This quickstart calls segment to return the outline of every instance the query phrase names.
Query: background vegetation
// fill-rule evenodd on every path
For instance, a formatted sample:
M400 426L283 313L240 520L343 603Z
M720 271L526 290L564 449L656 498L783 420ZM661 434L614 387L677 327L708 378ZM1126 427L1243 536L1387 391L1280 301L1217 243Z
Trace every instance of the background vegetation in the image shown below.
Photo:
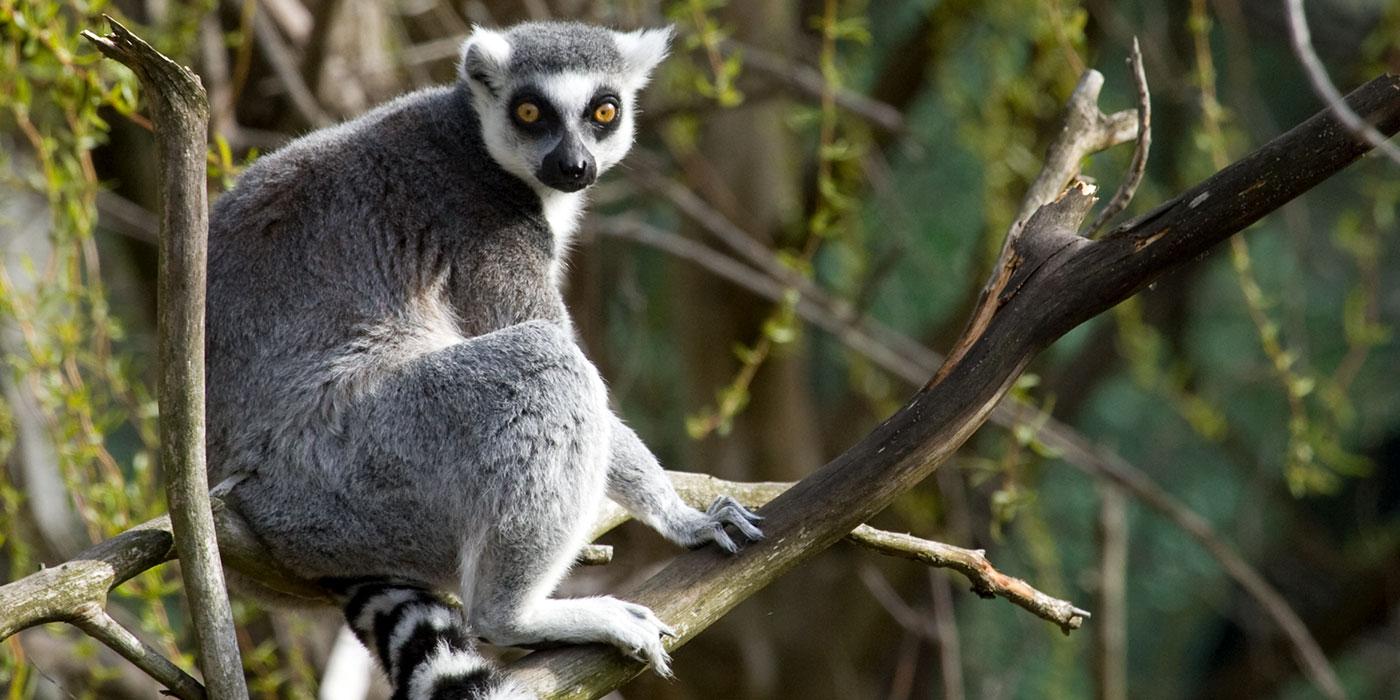
M749 278L797 273L816 281L843 314L866 315L939 350L957 333L1049 140L1062 102L1085 66L1106 73L1105 108L1130 108L1132 89L1123 61L1133 34L1141 38L1154 98L1154 146L1146 180L1129 214L1138 214L1321 108L1291 52L1277 0L1013 0L533 1L319 0L0 2L0 458L0 580L10 581L165 510L154 453L154 174L150 134L134 78L77 38L105 12L119 16L201 74L213 106L208 184L217 194L257 155L416 86L451 80L456 47L470 24L565 16L624 27L676 24L677 50L648 94L637 153L599 187L583 241L573 255L568 293L585 345L608 379L617 405L670 467L746 480L795 480L835 455L898 406L911 387L798 315L796 292L768 300L705 269L714 255L742 260ZM1399 282L1400 167L1371 157L1259 224L1258 230L1075 332L1039 359L1017 391L1146 472L1194 510L1285 595L1355 697L1400 697L1400 403ZM951 465L884 514L876 524L987 551L1001 569L1097 612L1117 595L1103 581L1126 580L1124 643L1096 640L1097 618L1072 636L1003 602L976 600L958 577L839 546L749 601L678 654L675 683L643 678L621 692L625 697L1075 697L1121 693L1101 669L1123 666L1131 697L1312 697L1278 628L1179 527L1138 503L1119 494L1070 467L1025 427L983 430ZM0 682L10 697L151 697L154 686L91 642L58 628L26 632L0 645ZM334 612L269 614L239 602L240 639L253 693L259 697L314 697L339 619ZM1383 0L1315 0L1308 5L1315 43L1343 90L1400 65L1400 3ZM192 645L171 566L119 587L113 613L190 668ZM632 526L611 536L619 561L575 574L569 592L604 590L650 571L670 551L650 533ZM1098 156L1088 170L1113 189L1130 157L1126 147ZM1127 563L1114 563L1102 544L1127 537ZM747 260L723 233L762 248Z

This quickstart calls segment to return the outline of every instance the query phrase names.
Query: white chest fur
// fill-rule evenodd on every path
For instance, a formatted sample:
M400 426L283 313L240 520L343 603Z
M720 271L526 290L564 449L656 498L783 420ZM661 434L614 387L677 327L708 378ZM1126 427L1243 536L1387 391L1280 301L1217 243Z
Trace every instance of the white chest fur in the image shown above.
M562 280L563 266L582 215L586 201L583 192L565 193L552 190L540 194L544 216L552 232L555 245L555 255L551 262L550 273L551 281L557 286Z

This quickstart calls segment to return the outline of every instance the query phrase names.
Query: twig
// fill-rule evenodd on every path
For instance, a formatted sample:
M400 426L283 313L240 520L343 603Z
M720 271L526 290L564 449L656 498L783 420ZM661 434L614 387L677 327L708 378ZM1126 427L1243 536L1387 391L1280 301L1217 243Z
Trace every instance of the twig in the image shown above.
M928 576L935 632L936 631L941 680L944 700L964 700L966 696L961 648L950 582L946 576L939 576L930 571Z
M183 563L182 572L201 663L210 696L216 700L247 698L247 691L221 565L207 488L204 448L204 302L207 248L206 135L209 103L197 76L165 57L108 16L112 32L104 38L87 31L82 34L105 55L130 67L137 74L150 103L159 156L163 200L160 243L158 351L161 454L177 547Z
M312 18L312 30L304 52L301 74L308 91L313 96L317 94L332 35L332 26L343 0L322 0L316 5Z
M80 605L68 620L72 624L106 645L168 688L171 694L183 700L204 700L205 690L201 684L113 619L107 613L100 604L90 602Z
M982 550L970 550L908 535L880 530L863 524L854 528L846 537L852 543L882 554L918 561L933 567L953 569L967 577L973 585L972 591L983 598L1001 597L1061 627L1066 633L1079 628L1090 614L1068 602L1051 597L1037 590L1024 581L1005 575L993 567ZM668 475L683 500L696 507L704 507L721 495L729 495L751 509L762 507L792 487L792 482L738 482L725 480L703 474L669 471ZM596 537L627 520L627 514L613 503L600 516L591 535Z
M292 52L271 22L263 13L255 13L252 19L253 28L257 43L261 46L271 68L285 89L293 107L306 123L317 128L329 125L333 120L322 108L319 102L304 80Z
M575 560L577 564L588 566L607 565L613 560L613 547L607 545L587 544L582 547Z
M1134 37L1128 62L1131 68L1137 93L1137 131L1135 148L1128 171L1116 192L1087 229L1085 235L1093 239L1107 222L1127 207L1133 198L1144 176L1151 142L1151 114L1150 97L1138 39Z
M908 604L880 573L871 564L865 563L858 568L858 576L877 603L904 629L931 642L937 642L939 633L932 619L927 618L912 608Z
M236 141L238 128L226 49L221 21L217 12L210 12L201 22L199 37L204 77L209 80L210 124L212 134Z
M732 51L736 50L742 53L744 66L753 70L776 78L802 94L812 98L822 99L829 90L827 83L817 69L788 58L780 54L754 46L731 40L724 45ZM861 117L877 127L896 134L903 134L908 130L905 120L899 109L866 95L842 87L832 94L834 104L844 110Z
M317 28L313 23L313 15L300 0L257 0L278 27L279 31L291 39L294 44L300 46L306 43Z
M1343 126L1360 139L1374 147L1396 164L1400 166L1400 148L1389 141L1387 136L1379 132L1359 116L1348 106L1328 75L1325 67L1316 53L1312 44L1309 29L1301 0L1283 0L1289 28L1291 45L1305 72L1314 91L1334 113Z
M1109 115L1102 112L1098 106L1098 99L1104 83L1104 76L1096 70L1091 69L1084 72L1069 98L1060 131L1048 148L1042 170L1028 188L1002 250L1017 237L1031 215L1041 207L1056 200L1070 180L1079 173L1080 165L1087 156L1118 144L1125 143L1137 137L1139 117L1137 110L1124 110Z
M1080 627L1091 614L1068 602L1042 593L1023 580L1002 574L987 559L983 550L972 550L917 538L910 535L883 531L862 525L852 532L849 538L865 547L888 555L911 559L937 568L950 568L966 576L972 584L972 591L982 598L1001 597L1044 619L1055 623L1067 634Z
M1095 689L1097 700L1127 700L1126 670L1127 638L1126 578L1128 551L1127 513L1124 494L1119 487L1102 482L1100 489L1100 503L1096 531L1099 556L1096 602L1099 615L1094 626Z

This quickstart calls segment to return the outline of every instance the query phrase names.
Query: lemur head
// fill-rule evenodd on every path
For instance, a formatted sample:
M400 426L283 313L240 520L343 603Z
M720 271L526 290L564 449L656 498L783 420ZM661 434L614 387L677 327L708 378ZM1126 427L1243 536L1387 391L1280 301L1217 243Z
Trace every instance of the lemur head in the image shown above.
M575 23L540 22L519 24L503 32L476 26L462 47L458 73L469 86L489 153L501 166L540 191L576 192L594 183L599 175L623 159L633 142L636 94L668 51L671 28L621 32Z

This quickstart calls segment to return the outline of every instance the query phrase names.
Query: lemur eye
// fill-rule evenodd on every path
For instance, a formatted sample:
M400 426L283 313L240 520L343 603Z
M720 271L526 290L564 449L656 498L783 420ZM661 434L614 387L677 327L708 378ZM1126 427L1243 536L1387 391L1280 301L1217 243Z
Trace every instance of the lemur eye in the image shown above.
M616 105L611 102L604 102L596 107L593 113L593 119L600 124L607 124L612 122L616 117L618 111Z
M522 102L515 107L515 115L517 119L526 124L532 124L536 122L540 119L541 113L540 108L535 104L531 102Z

